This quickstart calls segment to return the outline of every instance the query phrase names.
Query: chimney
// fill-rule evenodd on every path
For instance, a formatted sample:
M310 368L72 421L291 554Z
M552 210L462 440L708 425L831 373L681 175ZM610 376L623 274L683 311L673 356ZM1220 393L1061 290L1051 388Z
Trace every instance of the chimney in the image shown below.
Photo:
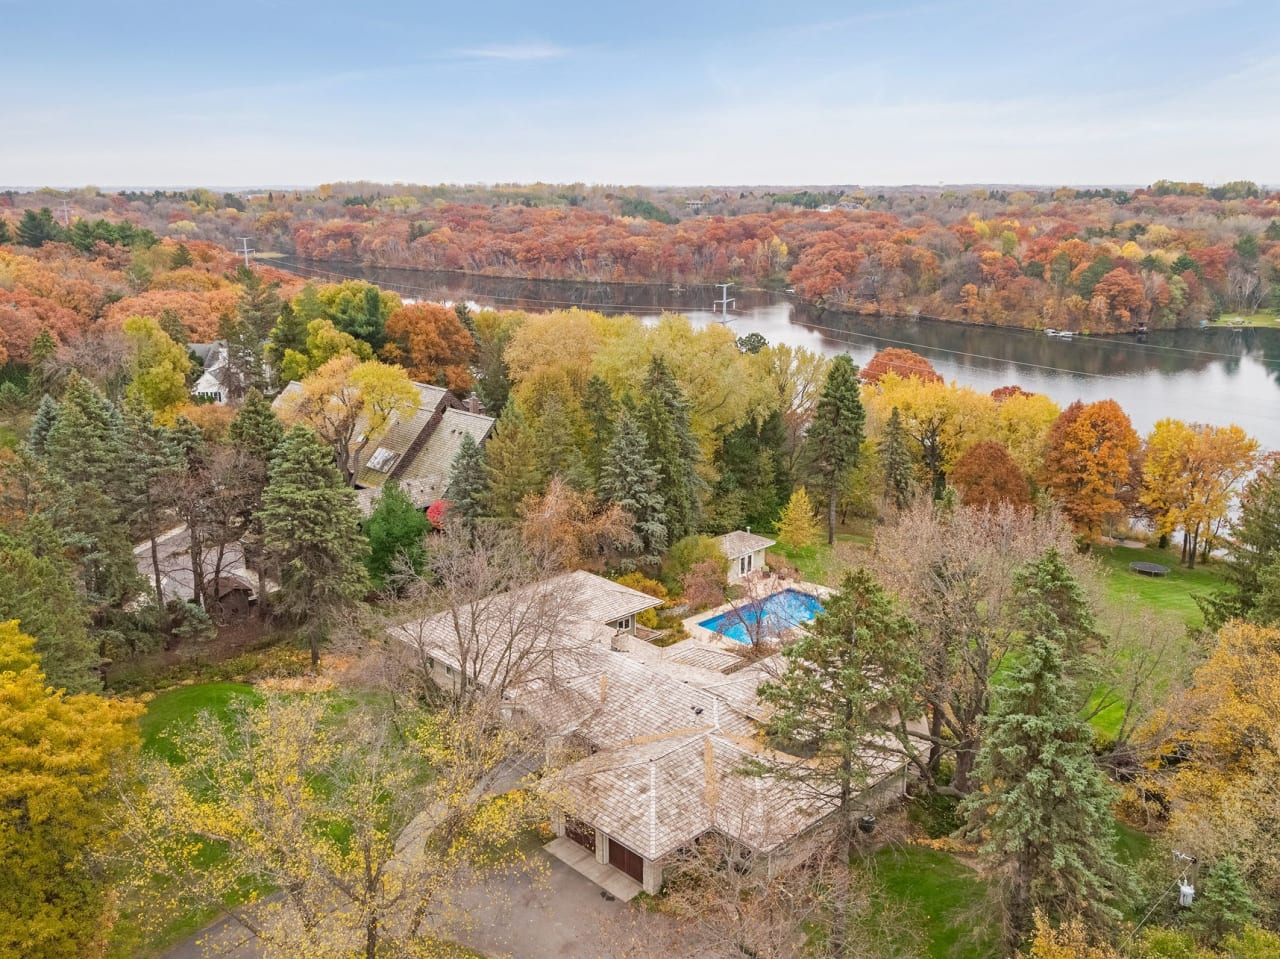
M751 529L750 525L747 525L745 530L747 534L751 534Z
M483 407L476 393L473 391L468 396L465 401L466 408L467 412L474 414L479 414L483 412Z

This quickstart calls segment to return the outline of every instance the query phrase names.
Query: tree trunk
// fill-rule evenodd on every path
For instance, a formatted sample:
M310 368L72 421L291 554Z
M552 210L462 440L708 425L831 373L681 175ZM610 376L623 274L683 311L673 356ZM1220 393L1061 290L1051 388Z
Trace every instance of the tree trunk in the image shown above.
M837 494L834 485L829 492L828 503L828 545L834 545L836 518L836 512Z
M1198 547L1200 526L1198 521L1194 528L1189 549L1187 551L1187 563L1188 569L1194 569L1196 564L1196 555Z

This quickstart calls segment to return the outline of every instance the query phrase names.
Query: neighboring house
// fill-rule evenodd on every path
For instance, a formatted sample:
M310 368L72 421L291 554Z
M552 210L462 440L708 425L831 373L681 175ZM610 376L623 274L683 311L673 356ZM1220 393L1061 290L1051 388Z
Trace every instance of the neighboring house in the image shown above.
M779 775L747 776L741 770L749 757L778 766L805 762L765 748L760 730L770 711L756 698L759 685L779 668L778 656L746 666L742 658L701 640L688 640L663 649L636 638L631 631L636 613L659 604L655 599L589 573L575 572L391 629L391 635L422 656L435 679L446 689L458 689L462 658L468 660L468 681L500 695L508 721L532 724L544 738L553 771L540 786L553 807L552 825L559 838L547 848L616 894L657 893L671 860L711 831L724 835L755 854L768 870L782 869L808 856L808 838L823 828L836 808L836 798ZM882 761L859 802L869 810L902 794L906 784L906 764ZM539 624L513 643L516 623ZM510 661L523 659L526 669L514 675L507 671ZM539 611L561 613L540 619Z
M718 537L716 541L729 561L728 579L731 583L741 580L752 571L765 569L765 556L767 549L775 545L776 541L751 533L747 531L735 531Z
M226 343L222 340L205 344L192 344L188 346L189 351L199 358L203 364L203 372L190 391L192 398L221 405L227 403L231 390L231 371Z
M146 598L154 597L157 561L160 569L161 590L166 601L177 600L191 603L195 598L195 581L189 532L184 524L157 537L154 561L149 540L134 546L134 552L138 573L147 583ZM235 541L222 547L220 575L216 587L209 588L217 608L210 611L226 619L244 615L258 598L259 575L247 565L242 544ZM203 575L210 581L219 562L219 550L215 545L204 549L202 560ZM278 589L278 583L268 580L265 585L269 593Z
M382 487L388 479L395 479L416 507L425 508L443 497L449 481L452 464L465 434L470 434L480 445L486 441L496 420L481 413L474 396L463 402L444 388L414 383L419 398L415 408L405 415L396 417L377 443L366 448L356 469L355 484L359 506L366 517L372 513ZM301 388L299 383L291 381L275 402L277 408L282 398Z

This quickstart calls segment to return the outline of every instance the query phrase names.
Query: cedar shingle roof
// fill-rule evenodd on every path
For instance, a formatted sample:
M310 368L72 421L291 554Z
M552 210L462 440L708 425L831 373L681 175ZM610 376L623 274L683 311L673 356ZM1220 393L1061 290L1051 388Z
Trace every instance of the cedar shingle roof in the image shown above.
M717 537L717 542L724 554L731 561L761 549L766 549L775 545L776 541L762 536L743 531L736 531Z
M416 383L412 385L418 391L418 403L414 410L407 414L397 417L375 446L366 449L355 479L356 485L368 488L381 486L423 432L448 396L448 392L442 388Z

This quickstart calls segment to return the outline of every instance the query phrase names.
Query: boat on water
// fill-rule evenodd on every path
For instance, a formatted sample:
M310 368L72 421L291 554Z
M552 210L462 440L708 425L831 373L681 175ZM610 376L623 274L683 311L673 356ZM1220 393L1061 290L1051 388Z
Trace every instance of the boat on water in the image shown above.
M1072 338L1075 334L1070 331L1061 331L1053 329L1047 329L1044 331L1047 336L1063 338Z

